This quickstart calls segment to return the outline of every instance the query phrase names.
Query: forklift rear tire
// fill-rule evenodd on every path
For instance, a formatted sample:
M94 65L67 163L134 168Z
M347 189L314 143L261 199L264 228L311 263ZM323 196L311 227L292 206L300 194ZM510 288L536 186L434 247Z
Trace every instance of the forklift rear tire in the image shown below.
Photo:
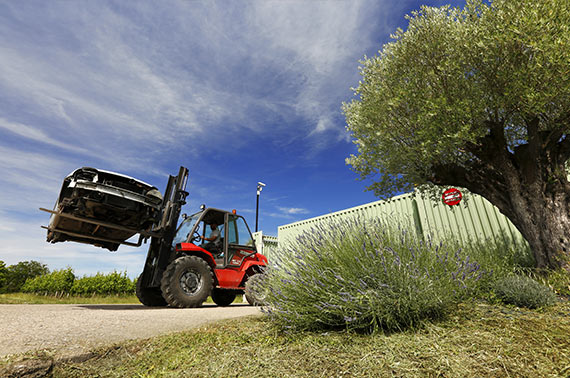
M136 289L136 295L141 303L146 306L153 307L167 306L167 302L162 295L160 288L141 288L142 280L142 274L137 278Z
M248 303L253 306L261 306L265 305L266 297L266 292L263 286L263 281L264 277L263 273L258 273L249 277L245 285L245 296Z
M200 307L211 293L213 286L213 273L209 265L204 259L196 256L182 256L171 262L164 272L161 281L161 287L162 293L167 303L172 307L185 308Z
M213 302L219 306L229 306L235 300L236 296L236 295L235 291L231 290L222 289L214 288L211 295Z

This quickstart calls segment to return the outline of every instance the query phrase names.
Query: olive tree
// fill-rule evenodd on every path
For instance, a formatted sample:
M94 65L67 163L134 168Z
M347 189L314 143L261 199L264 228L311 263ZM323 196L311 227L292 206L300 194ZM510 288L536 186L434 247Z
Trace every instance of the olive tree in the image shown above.
M519 0L496 0L489 3L476 0L469 0L463 9L447 7L424 7L408 16L409 24L406 31L398 29L378 54L361 62L361 79L352 102L343 104L347 124L359 151L346 160L363 178L371 177L374 183L368 188L385 197L395 191L404 191L427 184L463 187L486 198L511 220L529 243L535 255L537 267L546 268L568 267L570 247L570 186L565 165L570 157L570 2L566 0L529 1Z

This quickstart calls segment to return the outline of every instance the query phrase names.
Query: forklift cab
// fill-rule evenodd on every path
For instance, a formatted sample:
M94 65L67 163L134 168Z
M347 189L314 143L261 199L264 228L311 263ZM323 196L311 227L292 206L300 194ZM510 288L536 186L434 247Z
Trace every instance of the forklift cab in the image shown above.
M181 223L173 240L173 245L177 250L180 243L191 243L195 246L211 254L216 264L217 268L224 267L237 267L241 266L243 259L256 253L256 247L251 233L244 218L235 213L213 208L207 208L188 217ZM213 231L211 226L215 224L220 232L221 239L218 247L213 248L212 244L208 245L208 241L203 240L204 237L209 238Z

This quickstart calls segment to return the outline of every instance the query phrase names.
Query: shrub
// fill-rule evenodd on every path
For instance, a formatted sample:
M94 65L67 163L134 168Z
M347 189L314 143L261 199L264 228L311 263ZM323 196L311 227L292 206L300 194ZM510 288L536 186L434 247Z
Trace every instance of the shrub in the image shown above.
M515 242L505 235L503 237L497 238L489 238L485 240L469 240L463 243L462 245L467 254L473 257L483 266L489 270L493 270L495 277L505 277L513 273L514 270L528 270L534 266L534 256L528 244L523 244ZM457 240L449 240L445 242L450 245L461 245Z
M553 305L556 301L556 295L547 287L528 277L520 276L508 276L497 281L495 287L495 294L503 303L510 304L520 307L525 307L531 309Z
M114 272L107 274L98 273L94 276L85 276L81 278L76 278L71 268L56 270L49 274L36 277L32 279L28 279L22 288L22 291L41 294L60 294L64 293L68 294L87 295L110 295L133 294L135 291L135 282L131 280L127 277L126 272Z
M563 268L553 271L543 271L531 272L531 277L544 285L549 287L552 291L558 295L570 298L570 273Z
M6 291L6 285L7 281L8 271L4 262L0 260L0 293L2 293Z
M319 226L304 234L286 248L278 250L267 272L266 289L268 294L265 311L276 324L287 329L304 330L341 327L349 329L375 331L382 329L394 330L416 325L424 319L435 319L443 316L461 300L478 292L482 284L491 276L476 262L455 245L420 241L405 228L397 228L379 220L365 222L357 220L333 222L327 226Z
M72 269L68 267L67 269L56 270L48 274L43 275L28 279L22 287L22 291L25 292L55 294L69 293L74 283L75 277Z
M72 294L86 295L99 294L97 295L124 294L133 294L135 291L135 283L127 277L126 272L119 273L115 271L108 274L98 273L94 276L85 276L76 280L71 290Z
M32 260L17 263L8 267L5 273L5 286L0 290L3 292L16 292L21 291L23 286L27 280L39 276L49 274L49 269L46 265L37 261Z

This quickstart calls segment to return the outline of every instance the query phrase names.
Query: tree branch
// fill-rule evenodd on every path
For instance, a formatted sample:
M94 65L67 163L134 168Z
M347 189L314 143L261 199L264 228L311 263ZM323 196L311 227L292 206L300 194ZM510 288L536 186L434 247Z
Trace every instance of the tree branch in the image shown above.
M543 141L543 146L542 146L545 150L549 151L556 147L558 142L563 135L564 135L564 131L560 128L555 129L541 132L541 136Z
M507 194L509 188L502 174L496 172L495 170L487 168L481 164L474 165L467 168L451 164L440 164L432 167L433 176L428 180L437 185L450 185L463 187L468 189L473 193L481 195L486 198L494 204L505 214L510 210L510 200Z
M541 135L539 135L539 118L535 116L529 121L525 121L527 130L528 138L528 142L531 154L535 155L538 151L541 146Z
M563 165L569 158L570 160L570 137L568 134L564 134L564 139L557 143L557 149L559 160Z

